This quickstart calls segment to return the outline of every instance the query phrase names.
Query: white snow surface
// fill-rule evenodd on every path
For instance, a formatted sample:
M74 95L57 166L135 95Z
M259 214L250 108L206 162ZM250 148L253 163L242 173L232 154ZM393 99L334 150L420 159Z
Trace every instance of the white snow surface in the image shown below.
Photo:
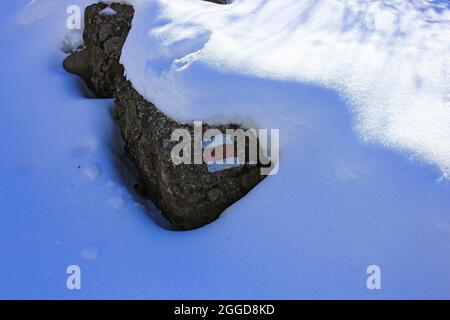
M416 157L439 166L445 174L450 168L450 14L447 2L391 0L386 1L342 0L236 0L225 6L194 0L134 0L137 9L132 29L125 45L121 61L125 66L127 76L140 93L178 121L206 120L224 123L234 121L251 127L280 128L293 138L297 131L291 117L297 117L304 103L301 98L282 94L277 88L267 85L268 81L279 81L303 83L334 89L350 105L357 133L364 139L402 150ZM280 142L285 148L287 140Z

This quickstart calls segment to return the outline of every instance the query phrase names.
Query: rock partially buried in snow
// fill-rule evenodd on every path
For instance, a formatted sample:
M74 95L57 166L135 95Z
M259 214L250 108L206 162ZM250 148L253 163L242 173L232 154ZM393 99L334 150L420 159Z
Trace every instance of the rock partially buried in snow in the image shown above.
M85 31L83 35L85 46L74 52L65 59L63 66L67 71L80 76L94 92L98 98L112 98L115 89L121 81L123 81L124 68L119 62L122 48L131 27L131 22L134 14L134 10L131 6L115 3L109 6L103 2L86 8L85 15ZM112 9L117 14L104 14L105 10L111 13Z
M119 196L118 197L114 197L110 199L109 198L109 202L114 209L119 209L123 206L125 202L123 198Z
M207 164L174 164L171 158L171 151L178 141L171 141L171 136L174 130L184 128L193 134L194 129L192 125L178 123L160 112L157 107L143 98L124 77L124 69L119 62L122 47L130 29L133 15L133 7L114 3L109 6L118 13L114 15L101 15L102 11L109 7L105 3L100 3L87 7L85 14L84 48L73 53L65 60L64 66L68 71L81 76L99 97L115 97L118 121L125 144L125 148L133 160L140 174L146 193L160 209L162 213L171 223L175 230L188 230L201 227L215 220L228 207L243 197L265 177L260 174L260 165L253 165L244 162L228 168L212 167ZM112 207L119 208L124 203L117 199L110 199ZM227 128L238 129L236 125L215 127L224 133ZM206 124L202 130L213 128ZM225 4L226 1L210 1Z

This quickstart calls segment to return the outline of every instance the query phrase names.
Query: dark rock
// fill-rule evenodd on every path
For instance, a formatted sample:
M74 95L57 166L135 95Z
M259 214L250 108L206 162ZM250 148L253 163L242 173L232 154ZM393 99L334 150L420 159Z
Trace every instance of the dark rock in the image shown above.
M230 0L205 0L203 1L212 2L217 4L221 4L223 5L227 4L231 2Z
M92 68L89 63L90 55L90 50L87 48L80 51L75 51L64 60L63 66L65 70L69 72L77 75L81 77L91 89L92 87Z
M253 188L261 181L261 176L259 170L252 170L242 175L241 180L241 186L243 191L252 189Z
M171 159L171 152L176 142L170 140L173 130L180 128L186 128L193 134L194 128L190 125L180 124L164 115L152 104L146 101L132 86L129 81L124 81L116 91L116 101L119 124L126 146L127 151L136 164L150 197L161 210L168 220L178 229L184 230L198 228L215 220L229 206L241 198L263 179L259 166L245 165L215 173L208 172L206 165L185 164L175 165ZM210 129L209 125L205 125L203 130ZM242 180L248 181L243 185Z
M162 213L171 223L175 229L186 230L198 228L215 220L229 206L240 199L265 177L260 175L260 169L258 165L243 164L237 167L213 173L209 172L206 164L185 164L175 165L171 159L171 151L178 142L171 140L172 132L176 129L184 128L190 131L193 137L193 125L179 123L168 117L158 110L156 106L144 99L125 78L123 66L119 62L121 50L130 28L133 15L133 8L127 5L115 4L110 5L118 14L111 16L102 16L98 13L108 5L101 3L87 7L85 15L85 29L84 33L85 47L80 51L72 53L64 62L64 67L70 72L80 75L99 97L115 97L117 119L125 145L125 149L137 168L143 185L140 190L145 192L160 209ZM238 129L236 125L215 127L223 132L227 128ZM212 128L206 124L203 130Z
M64 67L67 71L78 75L84 79L91 90L100 98L113 98L113 94L115 89L123 79L124 70L119 61L123 45L128 35L134 13L133 7L126 5L114 3L110 6L118 13L114 15L101 15L99 12L109 6L104 3L100 3L86 7L85 14L85 31L83 35L85 46L77 50L64 61Z

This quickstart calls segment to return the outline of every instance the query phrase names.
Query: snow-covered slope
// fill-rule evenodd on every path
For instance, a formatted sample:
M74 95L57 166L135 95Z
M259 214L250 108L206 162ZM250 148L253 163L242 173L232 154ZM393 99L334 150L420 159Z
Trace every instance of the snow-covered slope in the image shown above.
M439 166L446 174L450 168L450 19L449 1L415 1L393 0L388 1L330 0L237 0L225 7L196 0L175 1L171 0L141 1L122 57L130 80L142 94L176 119L187 121L205 119L223 122L236 119L245 124L291 130L290 117L296 115L303 103L254 82L254 78L305 83L334 89L351 105L358 133L365 139L403 150ZM288 104L287 111L282 110Z
M109 112L113 101L88 99L82 95L77 79L63 71L61 44L78 40L76 34L66 38L66 8L77 0L37 0L28 6L21 0L3 4L0 33L2 44L0 67L2 71L0 91L0 216L0 298L450 298L450 183L442 177L448 156L448 104L445 99L445 45L440 42L448 31L444 2L397 1L373 15L372 36L366 39L360 25L366 20L365 2L319 1L263 1L236 1L227 7L191 0L141 1L123 59L129 75L139 89L165 111L178 119L237 119L250 124L281 129L282 150L280 172L261 183L249 195L228 209L218 221L197 231L176 233L159 228L150 218L126 181L118 155L115 125ZM378 29L378 19L404 10L409 2L417 6L400 17L418 17L416 24L395 35L384 21ZM67 265L78 264L82 271L82 291L70 291L65 288ZM367 266L377 264L382 270L382 289L373 291L366 289ZM374 144L365 144L357 133L425 158L434 164L410 161L403 153ZM410 81L414 71L420 76L412 87ZM342 20L349 29L331 27ZM337 8L330 18L330 6Z

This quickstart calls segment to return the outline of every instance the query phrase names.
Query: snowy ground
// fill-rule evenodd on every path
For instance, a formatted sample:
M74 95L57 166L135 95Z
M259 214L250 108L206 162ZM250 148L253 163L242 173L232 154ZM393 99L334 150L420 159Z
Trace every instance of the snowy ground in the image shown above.
M331 31L335 21L327 19L327 7L323 1L283 1L284 11L278 1L237 1L226 7L191 0L141 1L122 59L135 86L166 112L181 120L239 120L243 123L281 129L280 172L257 186L250 194L227 210L218 221L200 230L178 233L167 231L155 224L130 188L121 161L116 127L111 116L112 100L86 99L79 81L61 68L65 54L60 50L66 31L66 7L77 0L37 0L24 10L27 0L3 3L0 34L3 45L1 55L0 138L0 207L1 219L0 298L450 298L450 182L444 177L449 163L449 84L448 10L445 1L402 1L411 4L398 31L382 29L404 9L391 2L385 8L366 8L364 1L334 1L337 8L348 8L349 30ZM296 48L280 38L296 14L305 17L305 25L291 25L289 37L296 39L304 26L310 33ZM82 269L82 291L66 290L66 267L75 263ZM366 289L366 267L376 264L382 269L382 290ZM279 27L279 35L256 39L255 20L271 31ZM359 39L362 20L372 33L368 42ZM288 61L304 62L305 67L292 68ZM235 51L236 39L242 42L245 49ZM370 71L361 67L365 59L370 59ZM247 22L248 38L239 32ZM316 25L321 16L327 26ZM148 5L157 11L145 11ZM278 11L279 17L267 15ZM310 46L316 40L321 46Z

